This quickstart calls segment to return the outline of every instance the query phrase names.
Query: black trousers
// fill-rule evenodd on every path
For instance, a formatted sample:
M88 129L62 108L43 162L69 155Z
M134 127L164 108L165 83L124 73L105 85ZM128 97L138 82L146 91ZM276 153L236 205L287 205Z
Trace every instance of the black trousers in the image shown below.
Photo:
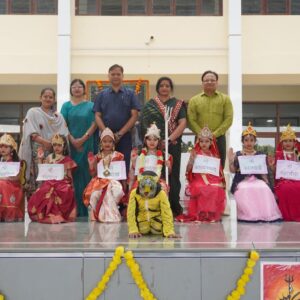
M181 152L181 142L178 141L177 144L170 144L169 147L169 152L173 157L173 164L171 173L169 176L169 183L170 187L169 198L171 208L174 216L181 214L183 210L180 204L180 191L181 187L180 178L180 174Z
M225 135L223 135L221 136L217 138L216 137L216 141L218 148L220 154L221 164L223 168L225 167L226 153L226 139Z

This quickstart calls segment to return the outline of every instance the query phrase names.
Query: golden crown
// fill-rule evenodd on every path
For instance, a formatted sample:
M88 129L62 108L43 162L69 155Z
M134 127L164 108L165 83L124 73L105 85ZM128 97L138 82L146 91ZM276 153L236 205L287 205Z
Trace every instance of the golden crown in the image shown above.
M17 145L15 141L12 136L8 134L5 134L1 136L0 141L0 146L1 144L3 145L7 145L11 147L15 150L17 151Z
M207 138L212 140L213 138L213 134L211 130L210 130L208 126L204 126L200 131L198 135L198 138Z
M284 140L290 140L288 139L294 140L296 139L296 135L295 132L290 125L289 123L286 128L281 134L280 138L280 142Z
M251 135L255 136L256 138L257 134L254 128L252 127L251 122L249 122L247 127L244 131L243 129L242 136Z
M145 137L152 136L156 137L156 138L160 139L160 128L159 130L155 123L153 123L153 125L152 123L148 129L147 127L147 134L146 132Z
M64 143L65 143L63 138L60 134L57 134L53 135L53 136L51 140L51 144L54 145L52 144L64 145Z

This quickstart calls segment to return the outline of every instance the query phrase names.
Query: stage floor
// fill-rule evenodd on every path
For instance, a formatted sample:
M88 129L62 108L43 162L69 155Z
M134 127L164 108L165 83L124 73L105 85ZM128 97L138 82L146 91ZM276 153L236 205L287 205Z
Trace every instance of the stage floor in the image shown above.
M236 222L235 217L223 217L222 222L210 224L196 223L175 223L176 232L181 235L181 239L170 239L159 236L147 236L137 239L129 239L127 225L125 222L118 224L106 224L86 221L62 224L56 224L50 225L30 222L27 215L25 223L0 223L0 252L100 252L113 251L117 245L122 245L129 249L151 252L160 252L164 250L178 252L194 252L210 250L223 251L248 250L253 248L265 250L273 250L278 251L285 250L292 251L300 248L300 223L290 222L264 223L242 223Z

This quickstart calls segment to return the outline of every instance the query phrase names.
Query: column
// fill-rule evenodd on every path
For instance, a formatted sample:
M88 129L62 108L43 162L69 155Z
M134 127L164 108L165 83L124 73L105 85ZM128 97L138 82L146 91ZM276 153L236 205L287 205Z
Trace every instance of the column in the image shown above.
M58 29L57 40L58 44L57 51L57 108L59 112L62 104L70 98L69 88L70 84L71 66L71 18L72 0L58 0Z

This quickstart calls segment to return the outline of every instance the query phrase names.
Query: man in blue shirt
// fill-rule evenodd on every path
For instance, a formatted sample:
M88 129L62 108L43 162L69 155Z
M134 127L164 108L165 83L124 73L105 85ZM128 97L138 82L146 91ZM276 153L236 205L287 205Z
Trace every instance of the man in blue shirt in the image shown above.
M109 68L108 77L112 87L105 89L98 94L95 100L94 110L95 114L95 119L100 131L103 131L107 126L114 132L116 144L116 150L124 154L127 173L129 172L130 156L132 145L131 132L130 132L138 118L138 113L140 109L140 104L133 90L127 88L122 86L123 80L123 73L124 71L122 66L115 64Z

